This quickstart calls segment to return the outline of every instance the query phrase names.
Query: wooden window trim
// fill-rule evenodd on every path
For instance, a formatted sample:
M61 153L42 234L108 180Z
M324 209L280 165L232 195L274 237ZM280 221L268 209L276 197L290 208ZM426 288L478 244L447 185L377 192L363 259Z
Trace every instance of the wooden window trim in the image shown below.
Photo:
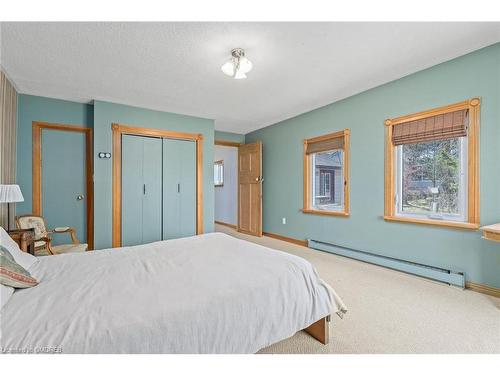
M480 218L479 207L480 201L479 178L479 138L480 116L480 98L473 98L465 101L392 119L385 120L385 180L384 189L385 193L384 208L384 220L389 221L429 225L452 228L472 230L477 230L480 225ZM392 135L393 127L406 122L455 111L461 109L469 109L469 115L468 139L467 182L467 222L462 222L396 216L395 204L395 172L394 159L395 147L392 142Z
M121 191L122 165L121 161L122 139L123 134L137 135L153 137L190 140L196 142L196 234L203 234L203 187L202 172L203 166L202 162L203 148L203 134L185 133L158 129L129 126L114 123L111 125L112 131L112 151L113 149L112 161L112 247L121 247L121 236L122 202Z
M340 131L312 138L303 141L303 169L304 173L303 182L303 207L302 212L306 214L313 214L326 216L349 217L350 215L350 129L345 129ZM327 140L333 138L338 138L343 136L344 140L344 150L343 148L344 162L343 166L344 172L344 211L326 211L316 210L311 208L311 156L306 153L308 144Z

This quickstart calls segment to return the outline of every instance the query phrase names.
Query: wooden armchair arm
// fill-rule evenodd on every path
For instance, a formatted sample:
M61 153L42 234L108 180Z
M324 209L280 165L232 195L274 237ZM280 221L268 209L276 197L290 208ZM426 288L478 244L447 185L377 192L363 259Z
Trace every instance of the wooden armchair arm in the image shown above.
M70 227L61 227L57 228L55 228L49 232L54 234L59 233L70 233L71 239L73 244L77 244L79 243L78 238L77 238L75 229Z

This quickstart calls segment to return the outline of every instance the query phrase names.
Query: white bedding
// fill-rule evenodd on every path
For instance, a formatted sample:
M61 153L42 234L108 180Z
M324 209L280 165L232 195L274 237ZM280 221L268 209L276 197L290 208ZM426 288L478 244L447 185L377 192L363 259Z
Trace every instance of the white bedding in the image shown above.
M345 312L345 307L330 287L319 278L313 266L302 258L237 239L221 233L211 233L193 237L159 242L134 247L43 257L28 270L41 282L35 287L23 290L18 289L1 311L1 348L3 352L52 350L64 353L251 353L291 336L326 315Z

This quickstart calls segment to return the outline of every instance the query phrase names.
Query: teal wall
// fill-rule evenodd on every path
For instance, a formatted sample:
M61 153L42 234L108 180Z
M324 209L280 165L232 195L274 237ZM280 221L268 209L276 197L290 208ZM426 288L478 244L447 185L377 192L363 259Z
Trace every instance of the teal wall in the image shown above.
M215 140L220 140L234 142L244 143L245 141L245 135L241 134L233 133L229 132L215 131Z
M214 209L213 163L214 157L214 124L213 120L193 117L123 105L100 101L94 101L94 238L95 248L99 249L111 247L112 231L112 159L98 159L97 152L112 152L112 138L111 123L117 123L142 127L203 134L203 204L204 232L213 232Z
M500 244L481 239L481 232L383 221L382 217L384 210L384 119L395 117L465 100L474 97L481 97L480 174L481 206L481 225L500 222L500 43L486 48L315 110L245 135L247 143L259 140L263 142L264 162L263 221L264 231L300 239L311 238L371 252L437 266L465 271L466 280L500 287ZM343 129L351 128L351 218L301 214L303 189L302 156L303 139ZM281 223L281 217L287 217L287 225Z
M111 159L98 159L97 154L101 151L112 152L111 127L112 122L139 126L194 133L202 133L204 138L203 145L203 204L204 226L205 233L213 231L214 209L213 164L214 156L214 125L212 120L181 115L98 101L91 105L28 95L19 95L18 106L17 150L17 181L24 195L25 201L16 205L18 214L31 213L32 207L32 121L39 121L69 124L92 127L94 131L93 137L94 141L94 248L99 249L111 247L111 224L112 164Z
M18 94L18 101L17 152L17 182L20 186L24 197L24 202L16 204L16 214L32 213L32 121L38 121L49 122L88 127L92 127L93 123L93 106L91 105L36 96Z

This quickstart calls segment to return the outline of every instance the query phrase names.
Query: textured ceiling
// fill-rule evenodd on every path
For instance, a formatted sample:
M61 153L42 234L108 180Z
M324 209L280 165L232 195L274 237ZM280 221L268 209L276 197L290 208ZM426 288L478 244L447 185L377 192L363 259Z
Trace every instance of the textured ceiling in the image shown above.
M1 64L21 93L85 102L95 99L214 119L217 130L245 133L291 117L500 41L500 23L22 23L1 23ZM222 73L219 68L229 57L233 47L244 47L254 67L246 80L233 80Z

